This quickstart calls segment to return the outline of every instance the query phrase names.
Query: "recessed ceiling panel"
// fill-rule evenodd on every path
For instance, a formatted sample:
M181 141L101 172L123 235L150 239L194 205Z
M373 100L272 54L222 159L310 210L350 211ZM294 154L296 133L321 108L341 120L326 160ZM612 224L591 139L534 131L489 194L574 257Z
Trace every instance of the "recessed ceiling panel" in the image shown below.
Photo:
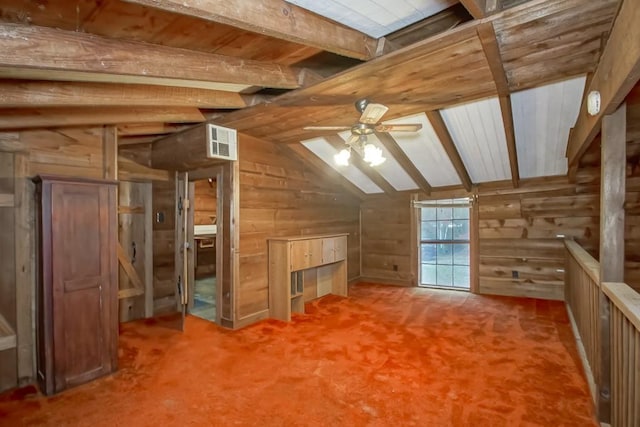
M391 135L422 175L432 187L444 186L462 184L452 164L441 143L427 118L423 112L419 114L383 122L386 124L398 124L419 123L423 126L421 130L417 132L390 132Z
M333 156L339 152L325 139L320 137L307 140L301 142L303 145L339 173L365 193L368 194L383 193L383 190L379 188L376 184L357 168L351 164L348 166L339 166L335 164Z
M499 101L496 97L441 110L443 119L464 163L473 183L487 182L510 179L511 177L506 140Z
M287 0L287 2L298 6L339 23L365 33L374 38L379 38L400 29L433 15L457 3L457 0L321 0Z
M418 189L418 185L414 182L404 169L392 156L375 135L369 135L367 141L373 144L381 149L386 161L374 168L386 181L398 191L411 190ZM350 130L339 134L342 139L346 141L351 135ZM352 157L359 154L352 152Z
M515 93L511 95L516 144L520 177L525 178L558 175L563 175L567 173L567 160L565 155L570 129L575 123L580 109L586 78L585 76Z

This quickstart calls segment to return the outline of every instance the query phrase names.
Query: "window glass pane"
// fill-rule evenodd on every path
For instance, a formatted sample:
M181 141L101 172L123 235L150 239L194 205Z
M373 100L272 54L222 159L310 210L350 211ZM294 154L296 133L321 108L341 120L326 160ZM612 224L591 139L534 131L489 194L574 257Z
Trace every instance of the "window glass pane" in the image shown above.
M453 209L453 218L456 219L468 219L469 217L469 211L470 209L466 207L459 207Z
M452 278L453 274L453 270L451 265L437 265L437 285L442 286L447 286L451 287L453 282Z
M469 244L454 244L453 247L453 264L457 265L461 265L468 266L469 264Z
M450 221L437 221L437 240L451 240L452 238L452 222Z
M437 209L437 219L440 220L452 219L453 209L453 208L440 207L438 208Z
M437 236L436 222L434 221L425 221L421 223L421 240L436 240Z
M437 264L445 264L452 265L452 245L448 244L437 244Z
M453 240L469 240L469 220L453 220Z
M429 220L435 220L436 218L436 209L434 208L422 208L421 211L421 219L422 221Z
M453 266L453 286L458 287L466 288L466 289L470 288L469 266Z
M436 244L422 244L421 247L421 262L424 263L428 263L435 264L436 262Z
M421 284L434 285L436 284L436 265L422 264L421 279Z

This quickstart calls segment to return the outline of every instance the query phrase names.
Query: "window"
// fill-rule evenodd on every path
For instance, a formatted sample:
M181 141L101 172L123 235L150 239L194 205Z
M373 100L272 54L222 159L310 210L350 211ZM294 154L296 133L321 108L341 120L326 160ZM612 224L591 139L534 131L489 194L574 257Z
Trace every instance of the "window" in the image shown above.
M462 289L470 289L470 203L468 198L431 201L424 201L417 204L420 210L420 285Z

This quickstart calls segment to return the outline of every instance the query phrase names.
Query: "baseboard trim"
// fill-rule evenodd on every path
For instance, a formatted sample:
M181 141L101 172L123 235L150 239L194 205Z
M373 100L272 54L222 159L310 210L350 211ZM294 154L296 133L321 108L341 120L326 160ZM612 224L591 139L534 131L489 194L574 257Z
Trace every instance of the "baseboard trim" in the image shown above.
M270 315L269 308L261 311L236 319L232 327L234 330L239 329L245 327L262 320L269 318L269 313Z

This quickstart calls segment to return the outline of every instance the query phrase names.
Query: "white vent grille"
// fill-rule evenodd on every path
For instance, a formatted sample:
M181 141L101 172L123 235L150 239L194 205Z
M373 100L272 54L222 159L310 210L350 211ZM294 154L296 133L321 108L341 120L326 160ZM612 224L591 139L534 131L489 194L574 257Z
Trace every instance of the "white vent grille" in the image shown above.
M217 158L231 160L237 160L237 134L236 130L211 124L208 124L207 129L207 154L209 158Z

